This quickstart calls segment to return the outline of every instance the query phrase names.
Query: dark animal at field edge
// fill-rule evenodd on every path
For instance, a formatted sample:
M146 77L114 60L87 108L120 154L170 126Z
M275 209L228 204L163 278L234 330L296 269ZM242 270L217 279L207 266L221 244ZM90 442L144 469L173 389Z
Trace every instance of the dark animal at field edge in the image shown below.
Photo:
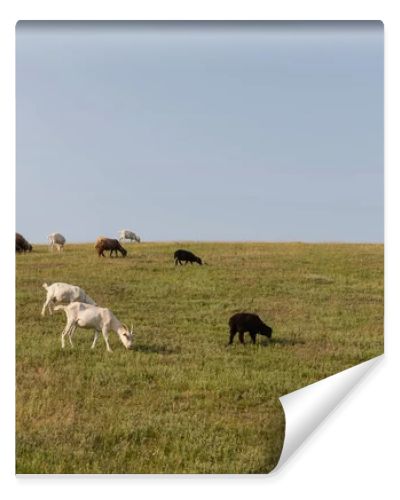
M251 313L243 313L234 314L229 320L229 340L228 345L231 345L236 334L239 333L239 340L241 344L244 344L244 333L248 331L254 345L256 342L256 335L259 334L271 338L272 333L272 329L261 320L258 315Z
M180 264L181 266L184 261L186 265L189 261L192 265L194 262L200 265L202 265L203 264L201 258L200 258L191 252L186 250L181 249L174 251L174 257L175 265Z
M96 241L95 246L98 256L105 257L104 251L110 250L110 258L115 251L115 255L118 256L118 252L120 252L124 258L127 254L127 251L123 248L117 239L112 239L103 237L99 237Z
M22 253L31 252L32 250L32 246L21 234L17 233L16 234L16 252L18 253Z

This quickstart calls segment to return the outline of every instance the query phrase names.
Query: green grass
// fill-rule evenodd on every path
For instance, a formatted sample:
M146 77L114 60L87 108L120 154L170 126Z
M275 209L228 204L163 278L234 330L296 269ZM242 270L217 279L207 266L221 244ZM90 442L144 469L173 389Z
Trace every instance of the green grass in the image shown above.
M17 356L16 473L256 473L272 471L279 458L284 436L284 416L278 397L378 355L383 351L383 245L223 243L147 244L126 245L129 252L126 258L98 259L92 245L68 245L63 254L49 253L46 246L35 246L32 254L17 255L16 294ZM135 325L135 349L127 352L114 333L109 337L113 353L106 353L103 339L99 338L95 351L90 349L93 333L87 330L77 330L74 348L61 349L60 334L66 320L62 312L41 318L40 311L46 295L41 283L61 281L81 286L101 305L110 308L122 322ZM256 346L237 344L227 348L229 316L238 311L257 312L274 330L270 344L261 336ZM210 265L174 267L172 258L173 250L183 246L200 255Z

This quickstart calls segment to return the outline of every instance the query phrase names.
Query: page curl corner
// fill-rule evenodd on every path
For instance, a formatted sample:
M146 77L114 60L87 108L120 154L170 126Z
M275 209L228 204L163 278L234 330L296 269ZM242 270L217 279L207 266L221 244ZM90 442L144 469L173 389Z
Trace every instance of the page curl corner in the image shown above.
M273 473L279 472L281 468L311 434L365 376L375 366L382 361L384 354L367 361L300 389L280 397L279 399L285 415L285 436L281 454Z

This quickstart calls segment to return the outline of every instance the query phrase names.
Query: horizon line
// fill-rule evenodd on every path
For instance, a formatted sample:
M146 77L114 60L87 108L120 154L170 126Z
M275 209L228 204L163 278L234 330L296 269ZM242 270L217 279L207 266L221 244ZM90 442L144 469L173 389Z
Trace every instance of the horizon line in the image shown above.
M163 243L167 244L176 243L192 243L196 244L201 243L217 243L226 244L249 243L281 244L356 244L369 244L384 245L384 241L367 241L363 240L357 241L335 240L314 240L310 241L294 240L219 240L182 240L174 239L172 240L142 240L139 244L138 242L126 241L123 243L130 244L139 245L148 243L153 244ZM68 239L64 245L94 244L96 240L84 241L68 241ZM38 242L30 241L31 244L49 246L49 242Z

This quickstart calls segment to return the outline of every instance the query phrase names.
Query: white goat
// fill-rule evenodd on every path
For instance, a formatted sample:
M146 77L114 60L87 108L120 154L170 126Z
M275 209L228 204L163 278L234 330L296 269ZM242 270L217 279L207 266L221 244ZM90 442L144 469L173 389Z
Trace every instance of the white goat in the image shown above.
M77 328L95 329L95 336L91 348L94 348L101 330L107 347L107 351L112 352L108 341L109 331L115 331L126 349L131 349L133 341L133 333L132 326L130 331L127 326L120 322L108 308L101 308L96 306L74 302L68 305L59 305L55 306L55 310L62 310L66 313L67 319L67 323L61 334L61 347L65 348L65 336L68 335L70 344L73 348L72 337Z
M59 252L64 249L63 248L66 241L65 237L59 233L53 233L48 236L48 240L49 246L53 252L55 245L56 247Z
M84 290L77 286L72 285L58 282L53 284L49 286L45 283L41 286L46 289L47 293L46 299L44 304L42 308L41 315L45 316L46 307L51 315L53 312L54 302L63 303L80 302L95 305L97 304L88 296Z
M124 230L126 229L119 231L119 241L124 240L136 241L136 242L140 243L140 237L133 232L128 230Z

